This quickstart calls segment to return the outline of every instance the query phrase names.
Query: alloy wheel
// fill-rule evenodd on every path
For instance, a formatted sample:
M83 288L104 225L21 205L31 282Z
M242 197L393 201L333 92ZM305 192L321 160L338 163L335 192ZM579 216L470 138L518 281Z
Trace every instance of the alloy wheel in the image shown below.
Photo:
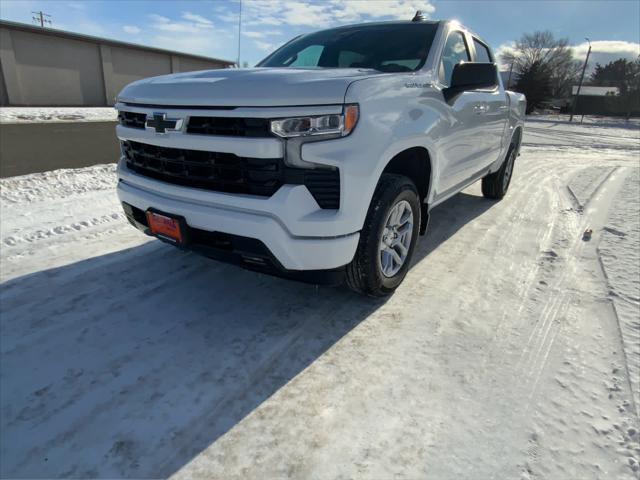
M413 235L414 213L410 204L405 200L401 200L392 207L389 213L384 227L382 233L379 245L380 254L379 258L381 273L386 277L392 277L397 274L404 264L407 258L411 244Z

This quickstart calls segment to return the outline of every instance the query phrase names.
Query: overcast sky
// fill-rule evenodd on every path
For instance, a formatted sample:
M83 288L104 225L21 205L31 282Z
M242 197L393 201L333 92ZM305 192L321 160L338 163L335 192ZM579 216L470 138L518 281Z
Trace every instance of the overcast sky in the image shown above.
M633 59L640 54L640 0L608 1L506 1L472 1L357 0L291 1L242 0L242 39L241 60L252 66L268 53L295 35L337 25L378 20L410 19L418 8L434 19L457 19L481 35L497 50L507 47L524 32L548 29L560 37L568 37L575 48L576 57L583 59L587 49L585 37L590 37L593 47L593 64L622 57ZM239 2L235 0L210 0L188 1L150 0L73 1L45 0L0 0L0 18L31 24L32 11L42 10L51 15L54 28L231 60L237 59Z

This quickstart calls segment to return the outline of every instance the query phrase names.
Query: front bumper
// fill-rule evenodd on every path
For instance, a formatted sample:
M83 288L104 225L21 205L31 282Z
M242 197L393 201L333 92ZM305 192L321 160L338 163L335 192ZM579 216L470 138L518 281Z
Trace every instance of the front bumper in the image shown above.
M303 282L322 285L339 285L344 282L345 266L333 269L313 270L294 270L286 269L261 240L216 232L213 232L187 227L187 231L183 232L189 240L184 248L216 260L237 265L250 270ZM146 234L151 235L147 222L145 212L124 202L123 207L126 217L132 225Z
M317 213L318 207L306 188L302 186L284 185L273 197L266 199L243 195L235 195L211 192L168 184L130 173L120 161L119 172L118 195L121 201L143 212L150 208L184 217L188 227L208 232L214 232L258 240L263 243L282 269L296 271L336 269L348 264L354 256L359 238L359 232L346 235L324 237L294 235L286 225L294 218L303 219L311 214ZM330 211L324 221L329 220Z

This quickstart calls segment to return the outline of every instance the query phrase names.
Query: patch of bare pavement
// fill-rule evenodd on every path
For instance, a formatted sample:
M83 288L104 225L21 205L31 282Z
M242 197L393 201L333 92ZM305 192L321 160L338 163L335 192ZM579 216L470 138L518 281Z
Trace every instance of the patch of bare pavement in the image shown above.
M374 301L337 289L307 286L239 270L145 239L125 223L115 198L113 169L108 166L1 180L2 260L0 371L0 448L2 477L349 478L407 478L638 479L640 447L638 397L640 297L639 130L616 126L575 126L539 118L529 124L509 195L499 204L483 200L476 185L434 210L429 235L422 240L407 280L389 301Z

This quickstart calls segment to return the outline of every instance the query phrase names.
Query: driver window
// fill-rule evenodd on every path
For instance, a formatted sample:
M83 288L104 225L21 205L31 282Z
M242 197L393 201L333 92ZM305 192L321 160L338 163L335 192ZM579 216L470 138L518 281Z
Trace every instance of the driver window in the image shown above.
M444 47L441 59L440 70L440 80L444 85L449 86L451 81L454 66L462 61L466 62L470 61L470 57L463 32L456 31L451 32Z

